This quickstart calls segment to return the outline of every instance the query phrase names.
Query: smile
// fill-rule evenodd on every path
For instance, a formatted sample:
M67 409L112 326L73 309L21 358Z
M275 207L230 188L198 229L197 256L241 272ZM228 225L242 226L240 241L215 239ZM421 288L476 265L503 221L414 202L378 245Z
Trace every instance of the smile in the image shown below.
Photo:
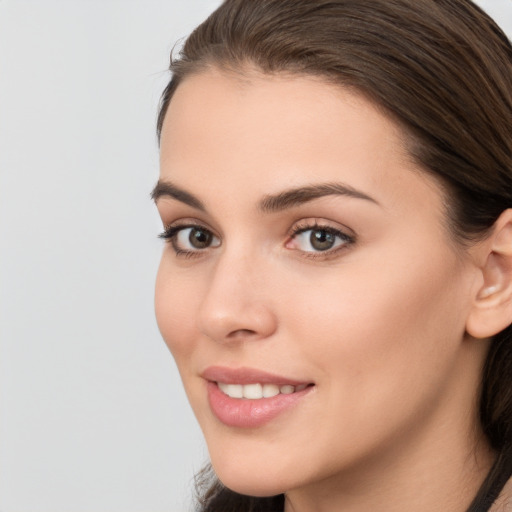
M307 386L307 384L301 384L297 386L293 386L288 384L280 386L276 384L262 384L258 383L241 385L243 384L230 384L221 382L217 382L219 389L226 395L232 398L242 399L257 400L264 398L270 398L280 394L287 395L304 390Z
M231 368L214 366L207 368L201 375L206 381L206 389L210 410L217 419L226 426L238 428L259 428L297 406L304 399L308 396L315 387L314 383L287 378L256 369L248 368Z

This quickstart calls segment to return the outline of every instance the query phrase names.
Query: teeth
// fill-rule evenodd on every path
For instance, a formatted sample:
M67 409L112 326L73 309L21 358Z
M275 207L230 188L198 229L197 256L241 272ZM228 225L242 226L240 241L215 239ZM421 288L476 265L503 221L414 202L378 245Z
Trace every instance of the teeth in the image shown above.
M263 397L268 398L268 397L272 397L277 395L281 392L278 386L273 384L266 384L264 385L263 386Z
M291 394L297 391L301 391L307 387L307 384L302 384L297 386L285 385L280 387L274 384L265 384L263 385L258 383L242 385L238 384L229 384L217 382L219 389L225 394L232 398L242 398L254 400L257 399L273 397L279 394Z
M218 383L220 389L227 395L233 398L243 398L243 387L242 385L230 384Z
M259 399L263 397L263 393L262 386L261 384L249 384L243 386L243 397L247 399Z

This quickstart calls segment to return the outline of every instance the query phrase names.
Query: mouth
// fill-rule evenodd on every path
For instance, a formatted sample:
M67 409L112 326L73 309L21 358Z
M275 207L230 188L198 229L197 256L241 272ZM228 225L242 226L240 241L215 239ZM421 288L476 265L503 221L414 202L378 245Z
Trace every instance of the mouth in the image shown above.
M256 428L264 425L283 413L293 408L314 389L315 384L311 382L303 382L271 374L258 370L246 368L233 369L222 367L210 367L201 375L207 382L208 403L215 417L227 426L241 428Z
M289 384L278 386L280 385L268 383L264 384L259 383L243 384L234 384L230 383L216 382L217 385L222 392L231 398L240 399L257 400L265 398L271 398L280 394L287 395L301 391L314 384L302 384L295 386Z

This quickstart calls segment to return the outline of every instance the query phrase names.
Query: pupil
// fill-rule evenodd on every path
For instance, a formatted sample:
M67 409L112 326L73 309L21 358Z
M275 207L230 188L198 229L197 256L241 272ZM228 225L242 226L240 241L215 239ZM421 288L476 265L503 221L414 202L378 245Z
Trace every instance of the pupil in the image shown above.
M324 230L317 230L312 232L310 236L310 240L312 247L318 250L323 251L330 249L334 245L335 241L335 236L331 233Z
M189 240L192 246L196 248L201 249L208 247L211 241L211 234L204 230L194 229L190 231Z

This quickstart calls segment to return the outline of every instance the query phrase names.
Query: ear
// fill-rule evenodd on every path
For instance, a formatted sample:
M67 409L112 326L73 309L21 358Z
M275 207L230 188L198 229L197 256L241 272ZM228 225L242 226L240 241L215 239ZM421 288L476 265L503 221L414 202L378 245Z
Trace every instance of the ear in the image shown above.
M512 324L512 209L507 209L502 213L493 226L491 234L478 248L479 271L481 275L481 284L475 295L474 301L466 323L466 331L475 338L490 338Z

